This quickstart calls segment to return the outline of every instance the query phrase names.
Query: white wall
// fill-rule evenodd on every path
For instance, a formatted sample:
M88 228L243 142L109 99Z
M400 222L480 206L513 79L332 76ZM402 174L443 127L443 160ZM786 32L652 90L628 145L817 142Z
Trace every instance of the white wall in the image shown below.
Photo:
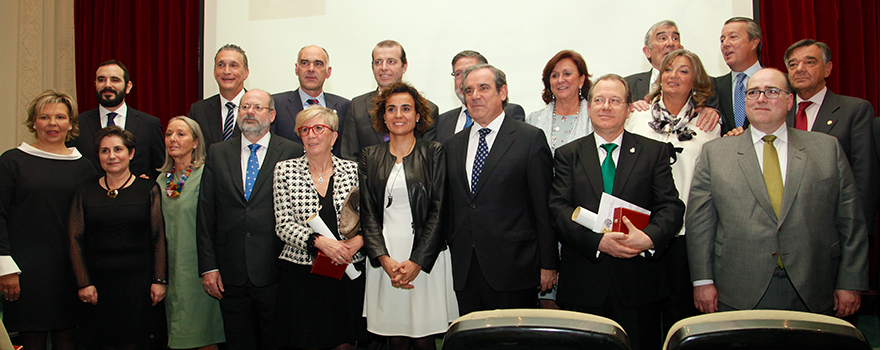
M416 1L394 0L205 0L205 97L218 93L212 74L213 54L223 44L234 43L244 47L249 58L250 74L245 87L263 89L272 93L296 89L298 85L293 69L297 53L301 47L312 44L323 46L330 53L331 77L325 84L325 90L351 99L376 87L370 67L371 51L376 43L385 39L396 39L406 49L409 66L404 78L439 106L441 113L460 104L454 95L450 61L457 52L467 49L477 50L507 74L511 101L522 105L528 113L543 107L541 74L544 64L561 49L574 49L583 55L594 78L606 73L630 74L647 71L650 67L641 51L645 33L652 24L663 19L672 19L678 23L683 45L700 56L710 75L717 76L729 72L721 57L718 40L724 20L734 16L752 17L752 0L669 0L663 1L609 0L483 0L479 1L447 0Z

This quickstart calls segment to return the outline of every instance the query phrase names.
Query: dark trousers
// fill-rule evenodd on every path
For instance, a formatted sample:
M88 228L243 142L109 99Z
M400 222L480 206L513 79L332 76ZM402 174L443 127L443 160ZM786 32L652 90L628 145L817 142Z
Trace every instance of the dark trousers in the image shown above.
M490 287L485 279L475 255L472 255L467 280L465 285L462 291L456 291L456 296L459 308L459 314L463 316L471 312L476 311L500 309L533 308L537 307L537 287L516 291L497 291Z
M661 306L663 332L664 336L672 326L677 322L683 319L700 314L694 305L693 292L693 287L690 277L687 255L686 236L679 236L674 238L666 248L666 255L662 257L665 281L669 284L669 297L663 300Z
M604 303L598 307L590 307L568 303L560 305L563 309L591 314L609 318L617 322L624 329L628 336L632 350L657 350L661 349L660 306L659 302L637 307L628 307L623 305L616 292L614 285L612 284Z
M255 350L260 349L275 349L272 335L274 311L277 294L278 283L260 287L255 286L248 280L243 286L224 285L225 289L220 304L225 329L226 343L229 349Z

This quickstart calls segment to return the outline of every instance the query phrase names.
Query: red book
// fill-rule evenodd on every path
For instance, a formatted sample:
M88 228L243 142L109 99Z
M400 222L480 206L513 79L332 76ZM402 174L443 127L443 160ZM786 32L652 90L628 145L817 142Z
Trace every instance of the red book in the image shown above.
M331 259L320 251L319 251L312 265L311 273L321 275L339 280L340 280L348 264L338 265L334 264Z
M628 227L625 224L621 217L626 216L635 227L641 230L648 226L650 216L646 214L629 209L619 207L614 209L613 220L611 231L614 232L621 232L625 234L629 233Z

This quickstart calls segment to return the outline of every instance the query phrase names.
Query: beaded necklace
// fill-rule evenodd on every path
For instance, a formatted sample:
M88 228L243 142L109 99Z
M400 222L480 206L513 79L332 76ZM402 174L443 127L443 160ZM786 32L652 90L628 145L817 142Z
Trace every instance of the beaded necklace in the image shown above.
M187 179L191 173L193 167L191 164L186 167L184 172L181 173L179 182L172 182L173 175L175 172L174 167L170 172L166 173L166 193L169 197L173 198L177 198L182 190Z

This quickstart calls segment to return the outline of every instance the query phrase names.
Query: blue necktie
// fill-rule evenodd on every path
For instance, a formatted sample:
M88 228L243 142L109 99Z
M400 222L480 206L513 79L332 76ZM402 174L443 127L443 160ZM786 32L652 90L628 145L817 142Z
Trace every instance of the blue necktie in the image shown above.
M307 99L307 101L306 101L309 105L310 106L316 105L320 105L318 100L313 98L311 99Z
M111 112L107 114L108 119L107 124L107 126L114 126L116 125L114 121L114 119L118 114L114 112Z
M616 168L612 155L613 150L617 148L618 145L611 143L606 143L600 146L606 151L606 155L604 160L601 165L601 169L603 177L604 192L610 194L612 193Z
M734 115L736 127L743 126L746 119L745 110L745 87L743 83L745 78L748 76L744 73L738 73L736 80L734 95Z
M260 146L259 144L251 144L247 146L250 150L250 155L248 159L247 167L246 172L246 180L244 186L244 196L246 200L249 200L256 179L260 169L258 162L258 158L256 153Z
M492 129L486 128L482 128L478 130L480 137L473 165L472 172L471 194L473 195L475 191L480 175L483 166L485 162L486 158L488 154L488 149L486 139L486 135L490 133Z
M234 113L235 105L231 102L227 102L225 105L227 109L227 113L223 129L224 140L229 139L232 135L234 127Z
M465 110L466 119L465 123L464 128L465 129L469 127L473 124L473 120L470 115L468 111L469 110Z

